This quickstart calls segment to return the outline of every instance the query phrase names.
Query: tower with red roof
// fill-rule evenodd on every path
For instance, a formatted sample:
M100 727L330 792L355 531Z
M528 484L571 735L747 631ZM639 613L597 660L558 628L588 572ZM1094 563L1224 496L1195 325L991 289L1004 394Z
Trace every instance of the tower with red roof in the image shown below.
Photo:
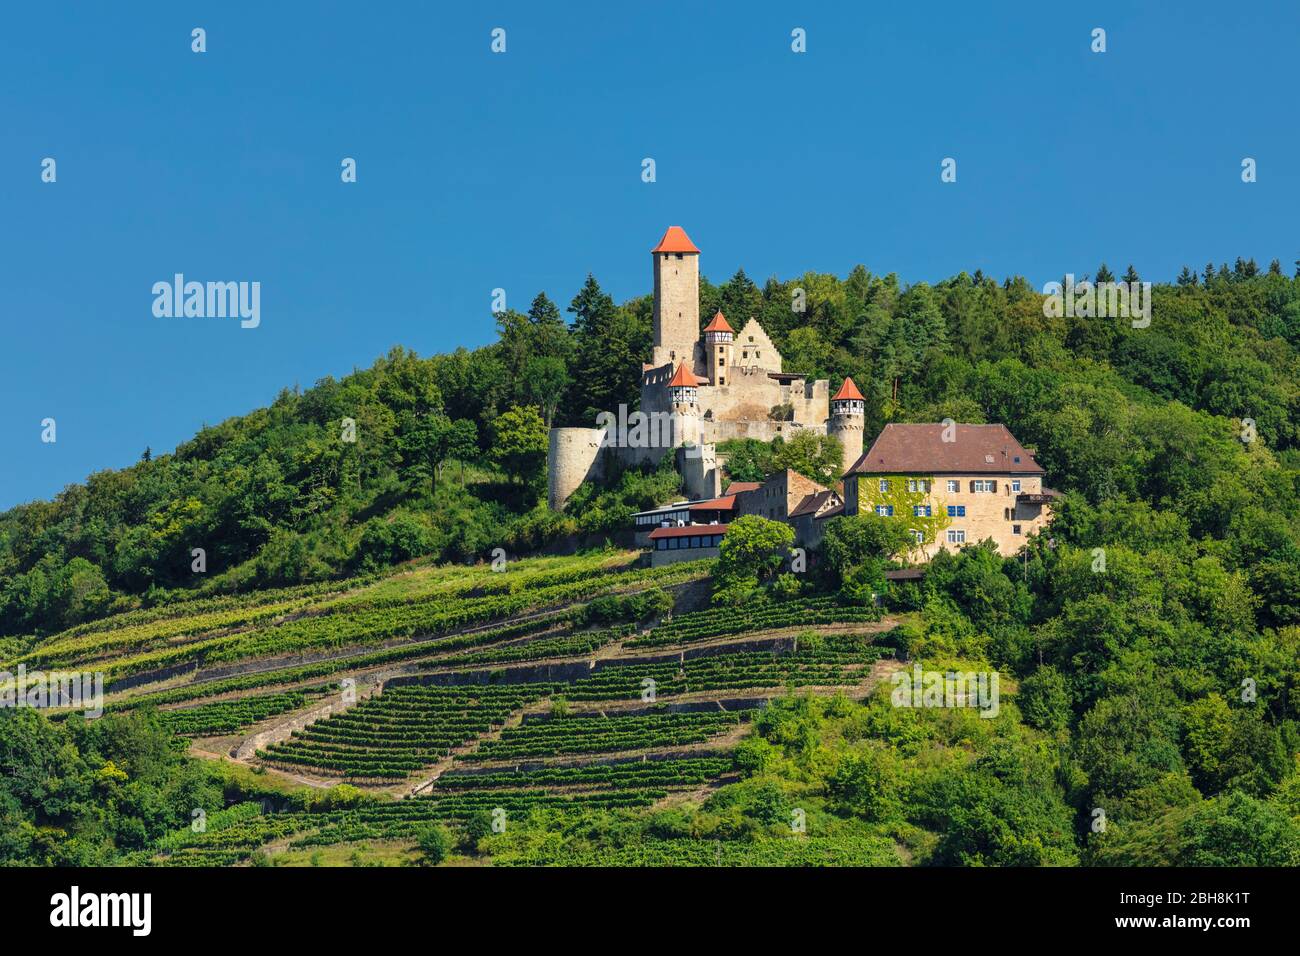
M720 309L704 329L704 336L708 379L713 386L725 386L727 377L729 354L732 350L734 332Z
M831 415L827 427L827 433L837 438L843 447L843 471L848 472L862 455L865 418L865 399L851 377L847 377L838 391L830 400Z
M693 371L700 334L699 303L699 251L681 227L673 225L669 227L653 251L653 345L652 364L657 367L685 362Z

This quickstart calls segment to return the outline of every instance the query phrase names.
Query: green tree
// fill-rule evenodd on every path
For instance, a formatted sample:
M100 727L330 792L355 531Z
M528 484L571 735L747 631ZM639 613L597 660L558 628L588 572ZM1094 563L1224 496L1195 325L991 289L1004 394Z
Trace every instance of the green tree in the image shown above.
M527 484L537 480L548 450L548 437L546 424L532 406L515 406L500 415L494 423L492 453L494 460L513 479Z
M452 420L442 413L435 413L419 416L407 413L403 416L400 436L397 443L406 464L412 471L430 482L431 491L436 492L443 465L449 458L457 457L463 460L477 452L477 429L473 422Z
M774 577L787 559L794 542L794 532L787 524L752 515L746 515L732 522L722 539L715 578L715 600L725 603L740 604L764 582Z
M719 444L717 450L720 456L725 455L726 459L725 468L730 481L739 482L761 482L776 470L771 443L745 438L726 441Z
M823 485L832 485L838 482L843 470L843 447L837 438L800 428L786 441L779 437L772 442L773 464L777 470L790 469Z

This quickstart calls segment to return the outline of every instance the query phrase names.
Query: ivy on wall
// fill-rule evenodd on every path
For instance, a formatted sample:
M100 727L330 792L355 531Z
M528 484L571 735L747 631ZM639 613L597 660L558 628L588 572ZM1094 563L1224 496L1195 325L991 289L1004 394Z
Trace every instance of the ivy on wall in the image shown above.
M893 519L906 522L909 529L922 531L925 546L936 542L951 523L944 500L939 497L939 486L933 476L896 474L865 474L857 476L859 503L859 511L874 513L877 506L893 506ZM927 505L931 506L931 516L915 516L913 508ZM915 491L908 491L908 481L917 483ZM918 553L921 546L917 545L908 554ZM887 482L887 490L881 491L881 481Z

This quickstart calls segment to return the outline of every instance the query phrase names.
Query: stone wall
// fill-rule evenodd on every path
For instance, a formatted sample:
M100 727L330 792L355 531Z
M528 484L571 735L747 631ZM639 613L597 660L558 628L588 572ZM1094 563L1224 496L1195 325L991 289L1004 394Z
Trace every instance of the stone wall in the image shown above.
M828 489L792 470L785 470L772 475L756 489L741 494L737 499L735 508L738 515L756 515L773 520L783 520L808 496Z
M683 480L683 491L688 498L694 500L714 498L721 494L721 475L716 459L715 446L711 444L701 444L678 449L676 463L677 469Z
M548 469L548 499L551 509L560 510L569 497L584 481L597 480L602 476L601 459L603 430L591 428L553 428L549 434Z

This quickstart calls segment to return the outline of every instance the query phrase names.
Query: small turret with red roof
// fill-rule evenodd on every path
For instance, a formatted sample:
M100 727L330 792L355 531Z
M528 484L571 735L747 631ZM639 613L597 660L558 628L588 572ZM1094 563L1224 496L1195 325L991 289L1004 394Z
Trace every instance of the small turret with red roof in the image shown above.
M670 399L674 405L684 404L693 405L698 402L698 388L700 381L690 370L685 363L680 363L675 373L668 384Z
M861 456L865 418L865 398L850 377L845 379L841 387L830 400L831 415L827 425L827 433L839 440L843 449L843 467L847 472Z
M730 342L735 333L720 309L703 330L707 341L719 341Z
M865 399L853 381L851 377L847 377L838 391L831 399L833 414L838 413L834 403L858 403L856 409L859 414L863 412ZM848 406L842 413L848 413L852 406Z

